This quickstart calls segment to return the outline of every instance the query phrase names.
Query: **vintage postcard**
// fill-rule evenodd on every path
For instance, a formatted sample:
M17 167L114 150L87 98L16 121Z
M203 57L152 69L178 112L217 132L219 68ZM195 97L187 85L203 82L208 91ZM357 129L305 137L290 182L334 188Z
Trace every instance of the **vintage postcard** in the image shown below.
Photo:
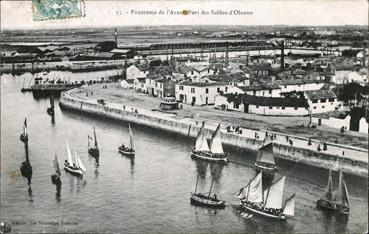
M0 233L368 233L368 132L369 110L368 56L368 2L364 0L316 1L292 0L262 1L220 0L185 1L169 0L128 1L76 0L30 0L26 1L1 1L0 77L1 87L1 176Z

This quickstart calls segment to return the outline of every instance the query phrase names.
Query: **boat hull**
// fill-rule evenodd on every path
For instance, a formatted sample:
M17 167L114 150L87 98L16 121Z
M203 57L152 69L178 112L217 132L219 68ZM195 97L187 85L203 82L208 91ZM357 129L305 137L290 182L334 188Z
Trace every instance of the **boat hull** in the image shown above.
M227 161L227 156L228 155L224 154L224 157L214 157L210 156L212 155L210 151L208 156L208 154L206 154L200 153L193 150L191 156L194 159L200 159L209 161L220 162L227 163L228 159Z
M89 156L90 155L94 157L99 157L99 149L95 147L92 147L88 149Z
M134 156L135 155L135 151L134 150L132 151L127 151L123 149L119 148L118 149L119 153L129 156Z
M342 215L348 215L349 213L349 209L348 207L339 205L334 202L329 201L325 199L319 199L317 202L317 207L324 210L330 211L341 214Z
M63 168L65 169L65 170L71 174L77 176L83 176L83 171L80 169L74 169L67 166Z
M191 193L191 204L197 206L202 206L212 208L220 209L224 209L225 207L225 201L212 199L209 199L205 197L200 197L196 194Z
M262 211L254 208L244 203L242 203L242 207L243 207L249 211L253 212L253 213L257 214L270 218L280 220L286 220L286 216L282 214L283 215L277 215L265 212Z
M54 113L54 109L53 108L49 108L48 107L47 112L49 115L53 115Z
M23 142L28 142L28 136L27 136L23 134L20 135L20 140Z

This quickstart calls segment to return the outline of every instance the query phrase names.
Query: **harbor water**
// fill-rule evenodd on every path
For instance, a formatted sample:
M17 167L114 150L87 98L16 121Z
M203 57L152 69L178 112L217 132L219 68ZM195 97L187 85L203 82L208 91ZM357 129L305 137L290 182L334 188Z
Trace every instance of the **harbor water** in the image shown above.
M296 192L295 216L284 222L276 221L256 215L245 220L232 205L239 205L239 200L232 195L246 184L256 173L252 166L255 159L255 154L226 148L229 153L230 164L222 165L192 160L190 154L194 139L151 129L141 126L131 125L137 155L133 158L125 157L118 152L118 147L123 143L129 143L128 123L114 121L59 109L57 98L54 121L46 111L50 104L48 99L34 99L31 93L20 93L24 80L29 81L33 76L29 73L20 75L2 74L1 80L1 222L10 223L13 232L139 232L171 233L196 232L262 232L273 231L281 233L314 233L339 232L362 233L367 230L368 220L368 201L367 178L344 175L350 196L350 213L347 220L315 208L316 202L324 193L328 177L328 171L277 159L279 171L275 179L286 174L284 199ZM61 178L62 184L60 194L52 183L50 177L53 172L53 160L56 153L61 167L67 157L66 146L67 138L72 151L77 153L87 169L82 179L69 175L63 169ZM214 183L212 194L216 193L218 198L226 200L226 209L217 211L205 208L196 208L190 204L190 193L194 191L198 174L199 178L198 191L207 194L213 177ZM27 118L29 138L28 147L28 154L33 173L30 186L20 172L20 166L26 157L26 151L23 143L19 140L25 116ZM100 151L99 164L87 152L88 135L92 136L95 125ZM74 73L54 72L53 76L71 76L71 80L100 79L103 73L96 77L89 73ZM337 188L338 173L334 173L334 187Z

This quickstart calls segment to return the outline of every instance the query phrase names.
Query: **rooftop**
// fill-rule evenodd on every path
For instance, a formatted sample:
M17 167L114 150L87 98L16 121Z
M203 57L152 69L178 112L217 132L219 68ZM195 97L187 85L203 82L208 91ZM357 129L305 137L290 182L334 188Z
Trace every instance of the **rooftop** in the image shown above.
M337 97L333 91L329 89L326 90L322 89L320 90L305 91L306 96L310 99L314 99L312 100L319 99L331 98L335 98Z
M242 86L238 86L241 90L246 91L250 91L267 90L280 89L280 86L277 84L274 83L270 84L262 84L258 85Z
M308 107L307 99L303 98L296 98L290 97L286 98L280 97L266 97L258 96L243 94L236 95L234 94L225 94L222 96L225 96L229 102L236 102L262 106L284 107Z
M228 83L220 82L195 82L185 81L181 83L180 84L180 85L189 86L203 87L218 86L226 86L227 84Z

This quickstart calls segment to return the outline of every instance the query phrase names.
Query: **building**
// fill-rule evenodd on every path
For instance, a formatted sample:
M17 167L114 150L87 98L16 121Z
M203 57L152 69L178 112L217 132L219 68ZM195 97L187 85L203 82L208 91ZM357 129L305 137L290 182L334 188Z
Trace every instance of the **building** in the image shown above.
M130 65L126 70L126 79L129 80L133 80L139 78L146 78L147 74L149 73L148 66L144 65Z
M173 80L172 69L170 66L153 66L155 67L150 67L147 75L146 80L147 93L151 95L158 96L158 95L163 96L164 92L163 88L165 87L160 87L160 84L155 80L163 79L163 78L167 80Z
M215 102L215 97L221 93L227 93L229 85L223 82L212 82L204 83L184 81L184 82L175 85L175 95L177 100L182 100L183 103L191 104L196 105L213 105Z
M281 89L278 84L272 83L270 84L251 85L247 86L234 86L229 88L227 93L240 94L246 94L255 96L272 97L280 97L281 95Z
M130 59L134 58L135 54L136 55L135 51L132 50L122 49L117 48L112 50L111 49L110 53L114 54L114 58L119 59Z
M204 81L201 79L205 78L210 75L214 75L218 73L217 70L212 68L208 65L194 65L188 66L190 65L184 65L186 66L181 68L181 69L186 78L188 78L192 81L190 82L200 82Z
M137 78L135 79L134 80L134 88L136 92L140 92L145 93L147 92L146 79L147 78Z
M130 89L134 88L134 80L122 80L120 84L121 87L125 89Z
M268 97L256 96L245 94L241 94L237 95L228 93L219 95L215 99L215 108L226 110L239 111L241 112L255 114L271 116L303 116L309 114L309 106L305 98L299 98Z
M290 79L292 80L278 80L274 82L277 83L281 89L281 93L296 92L301 92L313 90L317 90L321 89L324 85L325 84L324 81L314 80L294 79Z
M209 75L207 78L211 81L220 82L224 82L234 86L249 86L250 84L250 80L248 76L242 72L238 72L240 73L229 73L213 75Z
M175 84L177 83L170 78L165 78L164 77L154 80L154 91L153 95L160 98L167 97L174 97L175 95Z
M337 97L333 91L329 89L323 89L321 90L316 90L306 91L305 90L304 95L308 102L310 110L311 110L312 114L327 112L333 111L338 109L338 106Z
M358 71L346 70L337 70L335 71L335 75L333 76L332 81L336 84L344 84L354 82L363 83L367 83L368 81L367 68L366 70L365 68Z

